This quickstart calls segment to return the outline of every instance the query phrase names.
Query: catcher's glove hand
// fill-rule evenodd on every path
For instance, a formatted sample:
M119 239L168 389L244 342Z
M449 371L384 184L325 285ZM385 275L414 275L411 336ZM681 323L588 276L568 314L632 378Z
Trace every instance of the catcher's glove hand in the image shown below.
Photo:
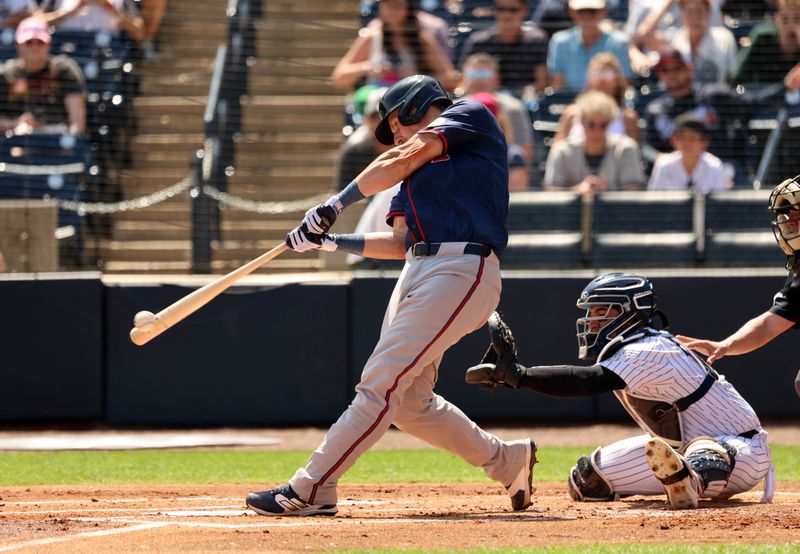
M493 312L487 321L491 342L479 365L474 366L468 369L465 376L466 382L472 384L478 384L486 388L491 388L499 384L503 384L511 388L518 388L521 378L524 374L524 368L517 363L517 347L510 329L497 312Z

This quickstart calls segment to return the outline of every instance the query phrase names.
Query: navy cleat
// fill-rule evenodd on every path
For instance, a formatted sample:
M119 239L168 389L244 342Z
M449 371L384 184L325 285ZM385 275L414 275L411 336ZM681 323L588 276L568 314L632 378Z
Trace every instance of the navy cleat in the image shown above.
M338 510L335 504L322 505L318 504L310 504L301 499L289 485L285 484L270 490L249 493L246 498L246 505L258 514L268 516L302 516L325 515L331 516L336 514Z
M513 511L526 510L532 503L531 497L534 489L532 484L533 466L537 463L536 452L537 448L533 439L528 439L525 441L526 451L526 460L520 472L511 484L505 487L511 499Z

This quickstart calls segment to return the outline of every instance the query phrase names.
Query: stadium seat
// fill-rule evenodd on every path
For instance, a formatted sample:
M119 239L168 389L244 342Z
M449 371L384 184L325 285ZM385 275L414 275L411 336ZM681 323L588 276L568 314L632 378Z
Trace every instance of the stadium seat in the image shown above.
M566 91L562 90L556 91L549 89L535 99L527 103L529 113L533 128L533 145L534 153L531 168L531 183L538 184L542 182L547 158L553 137L557 129L559 119L565 108L575 100L577 93L573 91Z
M769 189L763 190L735 190L714 192L705 197L705 242L704 255L706 264L713 266L759 266L774 267L780 264L784 257L777 246L770 225L773 215L768 208Z
M511 195L507 225L510 234L508 247L503 256L503 267L529 267L568 268L580 266L582 261L581 244L582 240L581 225L581 199L579 195L569 192L549 192L538 191L517 193Z
M0 199L54 199L74 201L84 201L87 178L92 170L92 154L87 144L83 139L67 134L40 135L32 134L13 136L0 140ZM58 209L58 226L62 231L72 229L64 235L70 238L70 261L62 257L62 263L76 264L83 249L82 215L73 210Z
M595 195L593 202L593 234L590 260L592 267L608 268L670 266L690 266L696 264L696 238L693 213L694 199L690 191L612 191Z

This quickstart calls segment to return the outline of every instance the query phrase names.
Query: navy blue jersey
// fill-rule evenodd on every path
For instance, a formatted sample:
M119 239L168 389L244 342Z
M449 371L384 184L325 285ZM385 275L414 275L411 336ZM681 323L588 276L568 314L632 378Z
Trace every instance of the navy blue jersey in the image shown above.
M487 244L499 255L507 245L508 235L505 225L509 203L508 180L508 156L505 138L497 121L486 107L476 101L469 100L449 106L435 121L418 133L435 133L444 146L442 155L421 167L403 181L400 191L392 201L390 212L387 216L390 226L392 217L403 215L407 223L406 248L417 242L473 242Z

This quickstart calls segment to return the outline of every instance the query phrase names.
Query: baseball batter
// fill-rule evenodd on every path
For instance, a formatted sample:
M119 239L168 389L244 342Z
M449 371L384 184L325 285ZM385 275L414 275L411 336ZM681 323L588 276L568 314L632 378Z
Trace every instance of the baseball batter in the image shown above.
M467 370L467 382L485 385L504 384L512 388L527 387L542 393L559 396L586 396L612 391L645 433L602 447L579 459L570 472L568 483L570 496L577 501L612 501L624 496L665 494L674 508L696 508L699 498L725 498L750 489L765 478L763 501L771 502L774 486L774 473L766 434L754 411L731 384L667 332L653 328L653 319L659 315L652 283L646 277L623 273L608 273L594 279L583 290L577 304L586 314L577 320L579 358L596 362L590 366L543 366L526 368L515 362L515 346L502 347L496 363L483 363Z
M508 243L505 222L509 203L506 141L494 116L481 104L471 101L453 105L438 82L427 76L416 75L399 81L385 92L379 107L381 121L375 132L379 141L396 146L378 157L344 191L306 213L299 227L287 235L287 244L297 252L315 249L340 250L368 257L407 260L386 309L380 339L364 368L352 403L328 432L320 446L285 486L247 495L247 505L261 515L331 515L337 512L337 482L359 457L377 441L392 424L483 469L486 475L506 486L514 510L523 510L531 504L532 475L536 446L531 439L506 442L480 429L458 408L433 392L443 353L465 335L483 326L498 303L501 286L498 256ZM326 232L347 205L403 182L387 217L393 232L338 236Z
M733 334L721 341L713 341L677 335L677 338L688 347L705 355L709 364L727 355L737 355L750 352L763 346L790 328L800 328L800 260L797 255L800 250L800 180L800 176L785 180L772 190L769 200L769 208L777 215L772 224L774 234L780 248L787 256L786 268L790 271L784 287L774 296L772 308L747 322ZM795 390L800 397L800 371L795 380Z

